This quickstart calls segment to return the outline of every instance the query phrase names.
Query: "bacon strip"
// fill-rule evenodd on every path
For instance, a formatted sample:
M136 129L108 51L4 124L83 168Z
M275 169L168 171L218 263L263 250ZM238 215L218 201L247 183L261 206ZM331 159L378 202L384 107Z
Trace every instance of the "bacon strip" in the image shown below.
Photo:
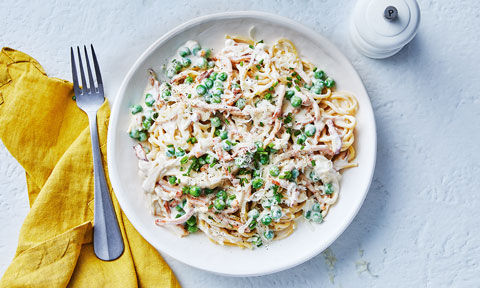
M211 70L208 70L200 74L196 79L198 83L202 81L204 79L210 76L210 75L213 71L213 69L209 69Z

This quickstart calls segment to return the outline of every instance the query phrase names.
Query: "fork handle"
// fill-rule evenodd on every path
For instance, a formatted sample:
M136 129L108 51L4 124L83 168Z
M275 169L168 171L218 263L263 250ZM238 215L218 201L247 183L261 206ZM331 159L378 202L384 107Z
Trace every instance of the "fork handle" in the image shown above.
M96 111L88 113L91 136L94 170L94 216L93 239L94 252L98 258L107 261L114 260L121 256L124 250L124 244L107 184L99 146L96 116Z

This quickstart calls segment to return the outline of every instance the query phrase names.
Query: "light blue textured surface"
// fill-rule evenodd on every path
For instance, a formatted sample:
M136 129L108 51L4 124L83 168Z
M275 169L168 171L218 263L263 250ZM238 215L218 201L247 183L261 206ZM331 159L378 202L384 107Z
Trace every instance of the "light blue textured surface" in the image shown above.
M355 51L348 39L348 24L355 1L270 1L104 1L100 3L89 1L54 2L5 0L0 3L0 44L26 52L38 60L50 76L70 79L68 47L84 43L94 43L100 60L109 98L113 100L119 85L136 58L155 40L168 30L193 17L224 11L255 9L288 17L313 28L334 42L350 59L364 81L372 102L377 122L378 144L377 166L371 189L359 214L343 235L324 253L295 268L268 276L249 278L233 278L217 276L192 268L167 258L183 287L480 287L480 170L478 148L480 137L480 79L479 75L480 49L480 2L475 0L451 1L419 0L423 19L417 37L398 54L386 60L370 60ZM14 254L19 230L28 209L24 172L4 147L0 146L0 275L4 272ZM361 272L368 262L369 271Z

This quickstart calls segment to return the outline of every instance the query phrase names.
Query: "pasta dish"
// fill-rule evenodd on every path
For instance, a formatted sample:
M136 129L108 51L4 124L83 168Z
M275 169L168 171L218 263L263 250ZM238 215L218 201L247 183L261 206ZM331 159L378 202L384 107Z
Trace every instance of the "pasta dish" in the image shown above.
M335 90L336 84L322 69L300 57L293 43L284 38L270 44L240 37L227 36L224 47L215 53L194 41L186 42L162 70L166 75L157 78L155 71L150 69L148 83L140 104L131 106L131 123L127 132L137 142L134 148L137 157L142 186L148 198L157 225L165 227L182 236L201 231L214 243L250 248L268 244L271 240L285 238L295 230L297 218L302 217L308 222L321 223L339 196L342 169L355 166L354 131L356 123L357 100L351 93Z

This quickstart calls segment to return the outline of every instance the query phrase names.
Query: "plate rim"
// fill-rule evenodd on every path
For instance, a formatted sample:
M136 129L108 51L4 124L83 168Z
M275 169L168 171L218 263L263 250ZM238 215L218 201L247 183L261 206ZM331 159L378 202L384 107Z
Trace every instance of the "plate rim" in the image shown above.
M324 36L312 29L300 23L288 18L274 14L264 12L247 10L245 11L233 11L210 14L194 18L175 27L164 34L156 40L138 57L125 76L113 101L107 135L107 162L108 172L113 191L125 215L134 227L147 242L159 252L164 253L170 257L182 263L198 269L219 275L238 277L261 276L275 273L286 270L306 262L321 253L340 237L355 218L363 204L370 189L375 170L377 153L377 138L376 123L372 105L363 81L357 71L349 60L340 49ZM186 262L173 256L165 249L161 250L146 238L150 233L139 224L135 217L128 217L136 214L126 204L128 200L122 197L122 193L116 194L117 189L123 190L118 177L117 160L113 157L108 157L108 155L115 155L116 148L114 144L114 132L113 125L118 122L120 99L121 95L124 94L128 83L143 61L163 43L176 35L181 33L189 28L206 22L225 19L246 18L251 18L251 17L269 21L275 24L281 23L291 25L293 30L302 30L311 35L321 40L328 50L338 51L338 55L343 64L348 65L348 67L360 81L362 91L357 92L364 93L367 97L368 105L362 105L362 109L367 109L367 117L369 117L373 126L372 135L373 156L370 163L371 169L368 176L368 183L361 199L357 204L351 216L340 228L337 234L324 244L316 249L312 249L310 254L296 261L288 263L276 269L264 269L255 273L227 273L213 270Z

